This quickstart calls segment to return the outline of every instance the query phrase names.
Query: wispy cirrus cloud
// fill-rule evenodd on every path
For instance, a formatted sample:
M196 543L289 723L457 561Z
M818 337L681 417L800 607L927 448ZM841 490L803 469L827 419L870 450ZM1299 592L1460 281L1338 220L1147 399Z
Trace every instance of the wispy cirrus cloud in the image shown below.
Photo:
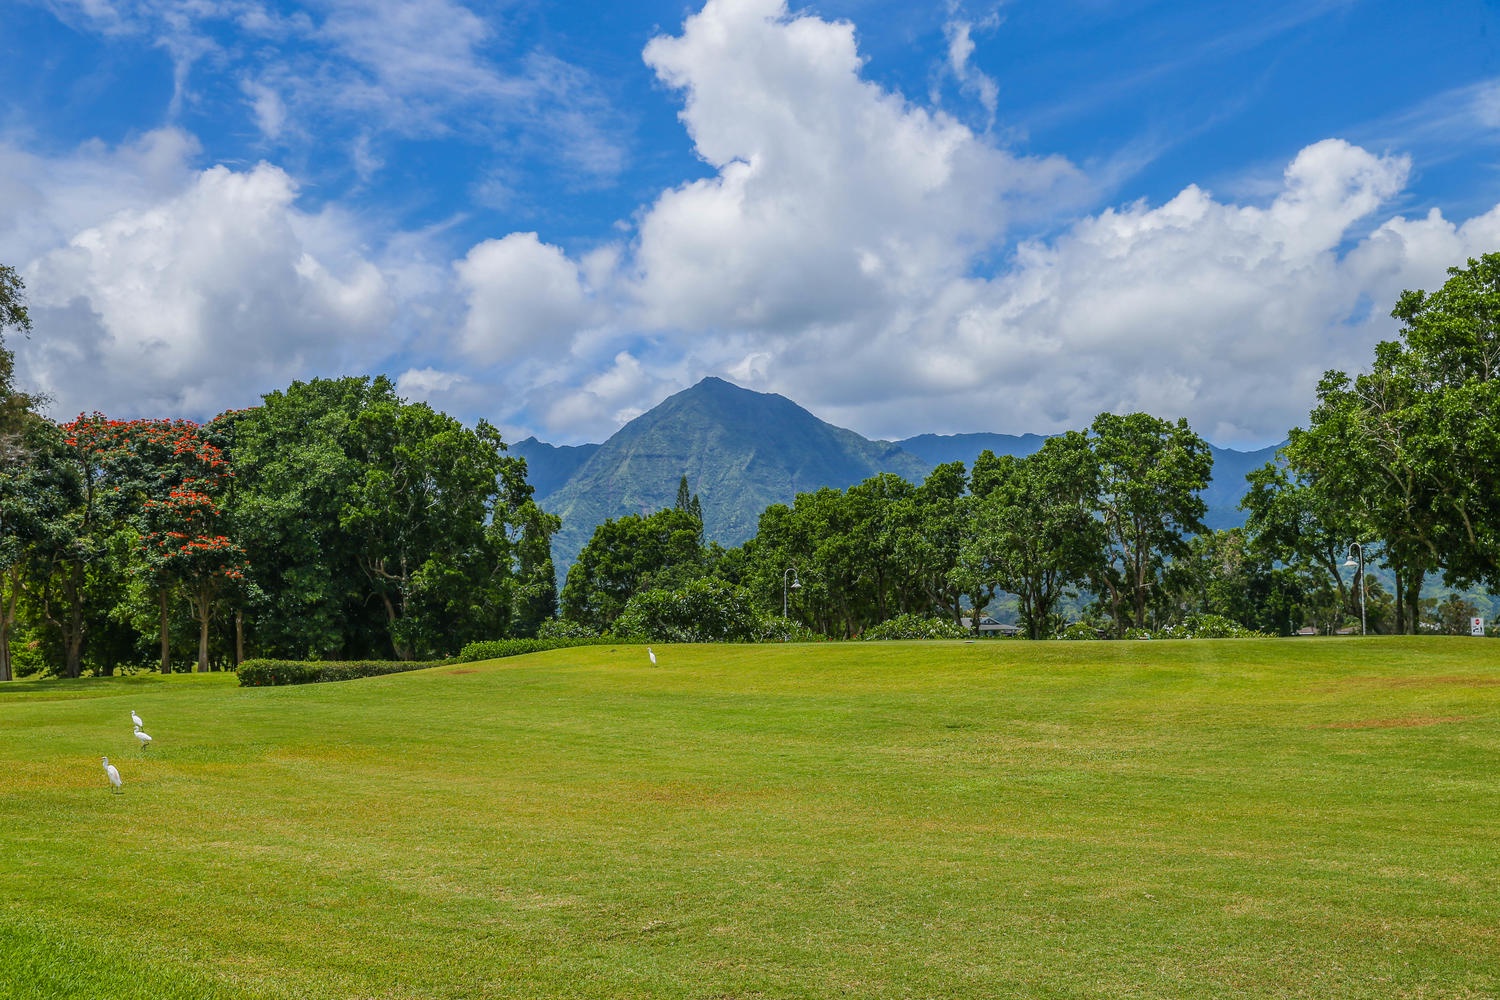
M977 66L972 59L976 46L973 36L975 31L994 31L1002 22L998 10L992 10L977 19L968 15L958 0L949 0L946 20L942 26L946 44L946 58L943 73L952 77L958 84L961 91L977 99L987 114L986 130L993 127L998 110L999 86L995 79ZM933 102L938 103L934 92Z
M137 37L170 54L175 85L167 117L176 122L195 97L194 67L207 60L214 64L216 77L238 78L244 112L269 148L286 149L325 143L342 133L352 158L356 137L362 137L360 173L381 159L375 151L385 140L447 138L500 149L532 141L558 154L582 180L597 182L612 179L624 165L624 139L605 86L587 71L507 33L503 10L477 9L455 0L318 0L290 13L250 0L51 0L49 8L75 28L114 37Z
M1179 11L1168 14L1173 20L1154 33L1155 59L1133 60L1124 72L1112 72L1107 58L1102 66L1092 68L1087 85L1058 89L1065 96L1036 108L1026 115L1026 128L1040 130L1139 99L1141 93L1173 77L1187 77L1199 67L1221 61L1277 41L1315 21L1344 13L1358 6L1362 0L1319 0L1315 2L1291 2L1268 6L1252 22L1213 34L1204 34L1192 24L1197 18L1208 19L1208 8L1202 8L1194 17L1182 18Z
M1371 145L1421 150L1425 163L1439 164L1456 157L1476 146L1500 146L1500 77L1490 77L1444 91L1370 122L1354 125L1350 132L1362 142Z

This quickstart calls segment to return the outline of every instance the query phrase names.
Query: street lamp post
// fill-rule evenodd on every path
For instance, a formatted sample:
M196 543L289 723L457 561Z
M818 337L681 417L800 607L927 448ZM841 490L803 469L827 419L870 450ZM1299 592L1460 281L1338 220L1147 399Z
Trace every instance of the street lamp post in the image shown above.
M1359 597L1361 616L1361 636L1366 635L1366 593L1364 563L1362 543L1355 542L1350 545L1350 558L1344 563L1344 567L1357 567L1359 590ZM1356 553L1358 558L1357 563L1354 557Z
M787 579L789 573L792 577L790 589L800 589L800 580L795 566L792 566L783 571L783 618L788 617L788 588Z

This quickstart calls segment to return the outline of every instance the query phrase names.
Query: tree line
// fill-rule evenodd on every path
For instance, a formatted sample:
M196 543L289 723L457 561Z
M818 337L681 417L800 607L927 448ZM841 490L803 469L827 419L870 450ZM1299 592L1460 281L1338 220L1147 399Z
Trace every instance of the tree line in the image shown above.
M659 594L698 578L742 589L762 611L786 609L798 624L825 636L850 637L901 614L960 621L1002 599L1030 638L1054 635L1069 618L1084 618L1101 632L1121 637L1167 629L1193 616L1212 615L1254 630L1285 635L1309 626L1321 632L1361 625L1374 633L1464 632L1478 609L1465 598L1422 599L1424 583L1437 576L1451 589L1500 584L1500 277L1500 255L1490 254L1453 269L1438 292L1405 291L1391 314L1401 323L1399 339L1378 344L1369 373L1326 372L1307 426L1292 429L1276 460L1250 474L1244 528L1208 531L1200 494L1212 474L1211 452L1190 427L1142 414L1101 414L1088 430L1050 437L1039 452L1024 458L983 453L971 464L940 465L919 485L885 473L846 489L820 489L764 511L754 537L734 550L702 544L701 525L682 504L660 513L602 524L568 575L560 611L583 630L608 631L638 595Z
M455 652L465 641L531 633L556 611L556 584L549 543L560 522L535 505L522 461L507 454L499 432L483 421L471 429L425 404L403 401L387 377L317 379L268 394L256 408L227 412L202 425L183 420L116 420L95 412L58 424L37 414L39 401L15 390L12 352L0 349L0 680L45 669L69 677L152 664L165 672L191 664L200 670L254 656L301 659L430 658ZM15 271L0 268L0 327L28 333L30 324Z
M1370 370L1355 376L1332 370L1321 379L1307 427L1292 430L1280 464L1255 473L1246 503L1250 526L1265 546L1318 577L1346 609L1357 603L1355 588L1346 586L1338 568L1351 555L1372 557L1389 572L1395 593L1375 595L1392 632L1415 633L1435 614L1445 630L1464 623L1465 602L1453 596L1437 609L1424 608L1421 596L1425 581L1438 576L1448 588L1500 585L1500 313L1500 254L1488 254L1448 270L1448 279L1437 292L1405 291L1391 313L1401 324L1399 339L1378 343Z
M1062 609L1084 591L1096 595L1094 617L1118 636L1166 624L1213 600L1204 596L1216 568L1203 540L1214 537L1202 522L1213 457L1207 444L1184 421L1170 422L1142 413L1119 415L1105 413L1087 431L1058 434L1027 458L982 452L969 469L960 461L937 466L921 484L883 473L843 490L830 488L799 494L791 504L775 504L762 513L754 537L732 550L703 542L701 521L682 481L677 506L649 515L623 517L601 525L568 574L561 601L561 617L591 631L609 632L635 599L698 579L714 579L744 590L761 609L786 610L795 623L823 636L851 637L899 615L929 616L957 622L1006 594L1015 600L1020 624L1033 639L1052 635L1064 621Z
M1400 339L1378 344L1370 372L1325 374L1306 428L1294 428L1277 460L1250 475L1245 528L1211 532L1203 522L1212 453L1185 421L1103 413L1084 431L1056 435L1026 458L982 452L971 464L941 464L919 484L885 473L845 489L819 489L763 511L753 538L732 549L704 540L701 505L684 477L673 508L600 524L558 593L549 542L561 523L536 505L524 466L487 422L470 428L424 404L401 400L387 377L309 380L201 425L182 420L115 420L95 412L58 424L39 415L41 401L16 389L13 355L0 344L0 680L42 669L73 677L151 663L163 671L259 656L303 659L440 657L470 640L566 632L676 637L855 636L901 615L958 621L1003 603L1030 638L1048 637L1072 619L1119 637L1158 631L1205 613L1266 633L1346 624L1360 609L1372 631L1415 632L1434 619L1454 631L1474 609L1454 597L1435 610L1420 599L1424 582L1439 575L1449 587L1494 586L1500 575L1500 255L1488 255L1453 270L1437 293L1405 292L1395 307ZM30 332L19 275L0 266L0 331ZM1394 583L1389 593L1373 571L1360 580L1345 567L1352 556Z

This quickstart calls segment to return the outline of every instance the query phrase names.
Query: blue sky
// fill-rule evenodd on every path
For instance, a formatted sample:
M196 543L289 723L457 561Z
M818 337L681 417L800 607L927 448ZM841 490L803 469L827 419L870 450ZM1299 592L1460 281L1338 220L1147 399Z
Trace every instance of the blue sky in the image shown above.
M1495 10L1482 3L941 2L721 0L687 3L258 2L254 0L10 0L0 45L0 260L23 270L37 331L15 346L23 377L53 395L53 412L206 417L303 377L387 372L411 398L557 443L600 440L632 416L708 374L791 397L825 418L876 437L964 431L1048 432L1083 425L1102 409L1184 416L1216 444L1270 444L1305 417L1322 370L1365 366L1401 288L1436 286L1447 268L1500 246L1500 89Z

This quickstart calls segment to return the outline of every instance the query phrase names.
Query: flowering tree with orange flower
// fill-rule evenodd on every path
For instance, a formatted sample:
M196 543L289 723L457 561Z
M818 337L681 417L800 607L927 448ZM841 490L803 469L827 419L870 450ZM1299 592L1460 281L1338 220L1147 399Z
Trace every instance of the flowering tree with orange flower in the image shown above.
M86 472L99 519L131 525L140 536L141 567L159 592L162 672L170 671L169 601L172 592L180 587L199 626L198 670L208 670L208 631L221 597L244 578L245 558L243 550L229 538L219 497L227 488L233 476L223 452L196 423L183 420L109 420L96 413L62 426L68 441Z
M244 549L224 534L224 510L204 489L208 483L189 477L179 486L169 490L166 498L145 500L144 519L158 528L142 536L142 546L148 564L160 581L173 581L180 587L199 626L198 671L209 670L209 628L224 594L245 581L246 561Z

